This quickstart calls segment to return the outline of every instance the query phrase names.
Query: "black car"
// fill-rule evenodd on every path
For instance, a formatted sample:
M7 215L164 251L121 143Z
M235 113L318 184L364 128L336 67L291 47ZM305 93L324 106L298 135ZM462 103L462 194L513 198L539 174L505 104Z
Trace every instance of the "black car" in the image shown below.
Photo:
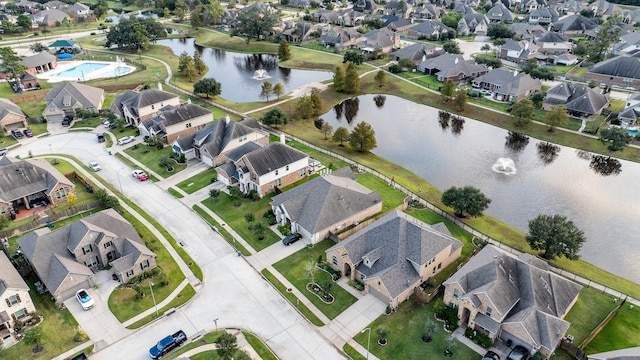
M528 360L530 355L530 352L524 347L520 345L516 345L507 357L507 360Z
M11 133L15 139L20 139L24 137L24 136L21 130L19 129L13 129L12 128Z
M297 241L301 239L302 239L302 235L299 233L294 233L287 236L282 240L283 244L288 246L288 245L292 244Z
M489 351L483 356L482 360L500 360L500 356L494 352L493 351Z
M62 126L70 126L71 122L71 119L67 117L65 117L62 122Z

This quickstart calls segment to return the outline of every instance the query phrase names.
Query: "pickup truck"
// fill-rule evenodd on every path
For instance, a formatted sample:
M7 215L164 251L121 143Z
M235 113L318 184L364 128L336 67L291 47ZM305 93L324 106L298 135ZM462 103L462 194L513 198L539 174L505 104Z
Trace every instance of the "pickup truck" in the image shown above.
M183 330L179 330L179 331L160 340L157 344L150 348L149 352L151 359L158 359L160 358L181 345L188 339L186 335Z

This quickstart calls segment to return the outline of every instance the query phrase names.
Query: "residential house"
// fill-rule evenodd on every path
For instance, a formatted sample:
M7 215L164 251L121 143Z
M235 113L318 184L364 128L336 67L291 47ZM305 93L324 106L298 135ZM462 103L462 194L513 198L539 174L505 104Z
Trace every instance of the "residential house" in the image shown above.
M548 31L538 36L534 37L534 44L538 46L538 52L542 54L549 55L559 55L568 52L573 48L573 44L568 41L565 36L560 33L552 32Z
M588 79L592 79L606 84L637 88L640 84L640 54L637 53L631 56L627 55L620 55L603 61L596 64L589 68L585 76Z
M97 112L101 109L104 102L104 90L100 88L95 87L73 82L69 82L56 85L45 97L46 106L42 116L49 122L61 122L65 116L71 116L75 114L76 109L81 109L86 111Z
M363 35L358 47L362 50L366 52L372 53L377 50L384 54L391 52L394 49L399 48L400 42L400 35L389 29L385 28L381 28L372 30Z
M31 16L32 21L35 25L42 26L55 26L63 23L66 19L70 19L70 16L66 13L60 10L54 9L46 9L48 10L43 10Z
M608 106L610 100L608 94L603 94L599 88L590 88L586 86L572 83L561 83L547 90L545 98L542 106L544 110L549 110L552 105L565 105L570 116L581 118L586 118L590 116L600 114L604 108Z
M199 159L206 164L213 167L217 166L229 161L225 156L225 154L249 142L253 142L262 146L267 145L269 141L268 134L261 129L256 119L252 118L247 118L239 122L231 121L228 115L226 118L218 120L208 125L192 134L179 136L171 143L170 143L174 152L184 155L187 160L195 159Z
M629 54L634 52L640 49L640 32L632 32L627 34L620 36L620 40L614 47L614 54L618 55L625 54Z
M8 258L3 251L0 251L0 346L5 348L17 341L14 326L16 321L20 321L27 320L36 309L32 300L29 294L29 287Z
M123 117L128 124L136 127L143 121L157 115L160 109L169 105L176 106L180 105L180 100L178 96L174 94L162 91L161 86L160 89L148 89L140 92L131 90L115 98L110 108L111 112L119 117Z
M620 25L614 25L610 31L615 32L617 33L619 37L621 37L630 33L629 29L630 30L633 31L633 27L629 28L629 26L628 25L624 26ZM594 28L589 30L588 30L584 33L584 37L588 40L590 41L594 41L597 37L598 32L599 32L603 25L599 25Z
M320 9L318 9L318 10L312 13L311 16L312 21L316 22L317 23L332 24L333 23L337 20L338 16L338 12L334 10Z
M619 13L621 12L617 5L609 2L605 0L596 0L589 4L589 9L591 9L596 17L604 17L613 15L615 13Z
M321 33L322 28L316 25L310 23L304 22L298 22L294 24L287 22L285 25L285 30L281 31L280 38L285 40L290 43L304 43L309 41L313 39L311 35L314 33Z
M141 136L160 136L166 144L171 144L180 136L188 136L203 128L214 120L212 112L205 108L194 104L189 103L176 107L169 105L161 109L158 115L146 120L140 122L139 128Z
M516 101L529 96L535 92L540 91L542 85L540 79L534 79L527 74L514 71L504 68L499 68L487 73L472 80L472 86L475 88L489 91L493 100L507 102Z
M523 0L516 5L519 12L522 13L530 13L541 8L546 8L547 6L546 0Z
M18 106L10 100L5 98L0 98L0 127L5 133L9 133L13 129L22 129L27 127L27 121L26 116L20 108L19 106Z
M541 8L531 11L526 18L526 19L529 24L546 26L550 24L558 21L559 15L555 8L551 8L545 7L546 8Z
M15 3L21 13L30 13L32 14L38 12L38 7L42 7L40 3L27 0L19 0L21 1L16 1Z
M349 48L358 45L362 40L363 35L353 28L333 27L323 32L318 41L321 45L329 47L334 47L339 50Z
M42 73L47 72L57 67L57 62L55 56L45 51L29 56L25 57L19 61L25 68L25 72L35 75Z
M276 187L281 188L292 184L308 175L309 159L308 155L285 144L283 134L280 142L274 142L244 155L237 161L224 164L216 168L218 179L227 185L238 186L243 193L248 194L252 191L256 192L258 196L262 197L267 194L274 192Z
M471 6L461 1L455 1L453 11L461 14L476 13L475 9ZM446 9L449 6L445 6Z
M332 267L351 279L364 283L366 292L370 293L394 308L409 298L422 283L435 276L460 256L463 244L454 238L443 223L431 226L404 213L397 210L393 210L366 227L326 250L327 260Z
M59 10L64 12L67 7L69 5L61 1L55 0L51 0L53 1L47 1L47 2L43 4L46 9L54 9Z
M89 6L85 4L78 2L75 3L69 6L64 10L72 14L73 18L76 19L79 17L84 17L86 18L91 15L92 12Z
M37 275L55 299L60 302L72 297L78 289L91 287L95 284L94 273L109 266L122 283L127 283L131 278L156 268L155 254L147 248L134 227L113 209L106 209L55 230L44 228L31 232L17 239L18 244Z
M445 53L434 58L428 59L419 64L417 68L419 71L429 75L436 75L438 81L445 82L450 79L455 82L459 82L485 74L488 70L485 64L477 64L474 59L467 60L460 54L453 54Z
M625 107L625 109L618 114L618 118L620 121L622 126L626 128L630 127L634 127L638 125L638 119L640 116L640 96L639 92L634 94L630 95Z
M436 40L440 39L444 37L448 37L448 35L452 30L441 22L434 20L426 20L414 25L407 30L407 35L412 38L424 38L432 40Z
M467 36L473 34L477 36L486 36L486 35L490 21L485 14L475 13L466 13L459 21L457 27L457 31L458 35L463 36Z
M501 1L496 2L494 7L489 10L486 15L490 22L502 22L500 21L512 22L515 17L514 15Z
M585 33L588 30L595 28L598 24L594 19L588 18L583 16L579 14L574 14L562 18L555 22L551 24L550 29L555 32L559 32L565 34L577 35Z
M75 185L45 159L28 159L24 160L12 159L5 156L0 158L0 215L5 216L13 215L21 209L30 209L43 203L48 204L55 204L67 201L67 197L69 193L75 192Z
M378 6L375 2L374 0L358 0L354 2L353 6L353 10L367 14L373 14L377 12L378 10Z
M339 170L316 178L273 197L271 201L271 206L278 222L281 225L290 225L290 231L302 234L305 241L311 244L315 244L325 239L331 232L335 233L350 225L364 220L382 211L382 200L378 192L367 188L357 182L353 172L348 166Z
M287 5L287 6L296 8L307 9L311 6L311 0L290 0Z
M581 0L567 0L569 1L564 1L559 4L558 5L558 10L563 14L571 16L572 15L579 14L584 8L584 6Z
M444 9L435 6L435 5L428 3L423 3L416 7L411 16L413 19L424 20L438 20L444 13Z
M33 90L37 90L41 88L37 80L37 77L30 73L26 72L25 72L18 77L19 81L18 87L20 92L28 91Z
M545 32L545 30L542 26L538 25L534 25L526 23L514 23L509 25L512 32L514 38L519 38L523 40L533 40L534 37L539 35Z
M546 357L552 355L570 325L564 318L576 301L581 290L581 286L552 272L547 263L525 253L518 257L489 245L476 254L459 270L444 282L445 289L443 302L458 310L459 325L464 328L470 328L493 339L500 339L513 345L522 345L532 353L539 352Z
M530 59L534 58L537 53L538 46L525 40L517 41L510 39L500 47L499 58L509 61L521 64L526 63Z
M569 66L577 64L579 60L575 55L569 53L566 53L556 56L554 60L554 64L559 65Z
M431 58L444 54L443 49L437 49L436 45L431 44L416 43L390 53L391 58L395 61L399 61L400 59L407 58L411 60L416 65Z
M335 24L341 26L346 26L351 27L360 26L365 19L365 14L361 12L356 11L351 9L338 10L338 15L335 21Z
M633 10L627 10L623 11L622 16L623 22L627 23L628 24L632 24L632 25L640 21L640 9L635 9Z
M394 0L390 0L383 5L382 11L382 15L392 15L397 16L401 18L408 18L411 13L413 9L412 5L404 1Z
M406 31L415 25L412 19L404 18L400 18L396 16L390 15L386 15L381 17L384 21L385 27L395 32L401 33Z

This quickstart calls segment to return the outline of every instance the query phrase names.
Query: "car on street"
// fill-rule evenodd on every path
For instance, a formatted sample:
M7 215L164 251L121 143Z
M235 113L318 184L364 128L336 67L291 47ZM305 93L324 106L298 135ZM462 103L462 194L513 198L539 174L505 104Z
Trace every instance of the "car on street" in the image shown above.
M29 137L33 137L34 136L31 130L30 129L26 129L23 131L25 136Z
M100 171L102 169L100 165L95 161L90 161L88 164L89 168L95 172Z
M144 171L140 170L134 170L131 175L141 181L144 181L148 179L149 177Z
M76 292L76 298L82 307L84 311L92 309L95 305L95 302L88 293L86 289L81 289Z
M124 137L119 139L118 141L118 145L124 145L132 142L136 139L135 138L134 136L126 136Z
M151 359L158 359L165 355L176 348L180 346L187 341L187 336L184 331L180 330L175 333L167 336L160 340L157 344L150 348L149 353Z
M530 352L524 347L520 345L516 345L507 357L507 360L528 360L530 355Z
M288 246L288 245L292 244L301 239L302 239L302 235L299 233L293 233L287 236L282 240L283 244Z
M12 136L17 140L23 138L24 136L21 130L19 129L12 129L11 132Z
M494 352L493 351L489 351L483 356L482 360L500 360L500 356Z
M0 156L3 156L7 154L8 153L8 149L6 148L1 148L0 151Z
M108 129L109 127L110 129L110 125L111 125L109 120L105 119L104 119L102 123L103 126Z
M104 133L98 133L97 136L98 142L101 143L106 141L106 139Z
M67 127L65 126L70 126L72 119L68 117L65 117L62 122L61 125Z

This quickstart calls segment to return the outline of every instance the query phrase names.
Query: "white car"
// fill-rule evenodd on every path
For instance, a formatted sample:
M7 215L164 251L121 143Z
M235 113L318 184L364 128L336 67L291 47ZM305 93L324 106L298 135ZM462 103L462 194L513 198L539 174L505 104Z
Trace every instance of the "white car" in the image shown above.
M88 164L89 168L95 172L100 171L102 169L100 165L95 161L90 161Z
M76 298L84 310L89 310L95 306L95 302L88 293L86 289L81 289L76 292Z
M105 119L102 124L103 124L104 127L108 129L109 127L110 129L110 121Z
M134 141L135 139L135 137L133 136L126 136L124 137L119 139L118 141L118 145L124 145Z
M141 170L135 170L132 172L132 176L141 181L143 181L148 180L149 176L143 171Z

